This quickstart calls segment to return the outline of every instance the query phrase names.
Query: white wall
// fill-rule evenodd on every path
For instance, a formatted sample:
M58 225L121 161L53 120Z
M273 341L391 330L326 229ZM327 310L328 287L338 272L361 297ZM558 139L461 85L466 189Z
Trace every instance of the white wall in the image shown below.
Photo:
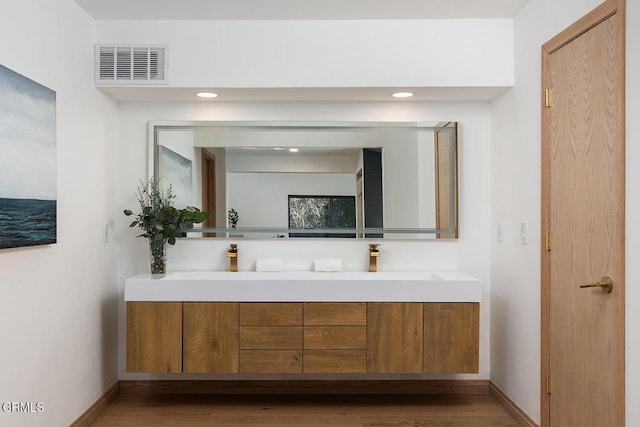
M264 121L268 120L327 121L460 121L460 239L456 241L384 241L379 266L382 271L404 270L415 271L423 270L464 271L483 280L483 297L481 312L480 375L463 376L469 378L489 378L489 233L488 228L490 208L489 174L489 107L487 102L429 103L415 102L359 103L355 102L337 103L320 102L316 103L240 103L195 102L191 103L121 103L119 107L118 172L116 177L118 189L116 209L136 208L134 195L137 180L147 175L147 122L153 120L243 120ZM366 241L324 240L243 240L239 241L239 270L253 270L256 259L266 255L283 258L293 264L310 268L314 259L321 257L342 257L344 270L365 270L368 265L368 247ZM228 268L228 260L225 255L230 239L213 240L192 239L178 241L177 245L168 249L168 269L210 269L223 270ZM121 295L125 278L148 270L148 249L144 239L136 239L136 232L127 228L128 220L124 216L117 222L118 252L118 279ZM124 303L120 304L120 379L157 378L157 376L126 374L124 362Z
M234 208L239 215L238 227L273 227L288 228L288 195L322 195L355 196L355 174L326 173L227 173L228 192L228 209ZM278 237L275 233L270 237Z
M512 22L508 19L453 20L253 21L98 21L97 40L102 43L117 43L168 44L170 48L169 80L173 87L237 87L241 88L280 87L368 87L431 86L435 87L512 86L513 80ZM434 66L436 62L447 67Z
M0 354L0 402L43 402L45 412L23 414L0 411L0 426L68 425L83 412L118 379L116 352L118 344L117 325L118 290L115 271L114 243L103 243L104 224L112 224L114 192L114 154L116 134L116 105L93 87L93 41L94 23L73 0L24 0L3 5L0 15L0 63L57 92L57 143L58 243L54 245L0 250L0 324L3 330Z
M491 235L491 379L536 421L540 420L540 199L540 141L541 45L599 4L599 0L574 0L566 2L547 0L532 0L516 17L514 23L515 69L516 87L492 102L491 125L491 188L492 192ZM640 137L640 130L637 118L640 114L640 102L636 94L640 92L640 28L636 25L640 20L640 4L628 0L627 33L627 192L627 270L626 297L627 328L626 405L628 426L640 425L640 361L640 341L635 326L640 323L640 293L636 284L640 278L640 264L634 261L640 257L640 227L636 219L640 216L640 151L636 142ZM529 245L522 245L519 241L519 221L529 221ZM496 230L498 221L503 223L503 243L496 240Z

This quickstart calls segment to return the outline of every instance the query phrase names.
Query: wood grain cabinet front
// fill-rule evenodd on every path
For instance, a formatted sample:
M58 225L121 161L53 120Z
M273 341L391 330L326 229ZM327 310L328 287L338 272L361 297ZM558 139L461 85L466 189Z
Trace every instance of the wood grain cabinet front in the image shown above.
M177 373L182 372L182 302L127 302L126 368L128 372L171 373Z
M479 373L479 303L424 303L424 352L423 373Z
M367 303L367 373L421 373L423 364L423 303Z
M231 302L214 303L210 302L184 302L183 307L183 373L235 373L239 372L238 362L239 342L238 326L239 304Z
M303 316L303 303L240 303L240 314L239 318L240 342L239 364L241 373L302 373L302 350L303 334L302 330Z
M240 326L302 326L303 307L303 303L240 303Z
M304 303L171 302L127 302L127 345L126 354L127 372L170 373L341 373L417 374L422 373L477 373L479 368L479 303L357 303L308 302Z
M317 325L366 325L366 318L367 303L361 302L338 303L328 302L308 302L304 304L304 326Z
M366 373L366 303L330 303L304 303L304 335L303 372L308 373Z

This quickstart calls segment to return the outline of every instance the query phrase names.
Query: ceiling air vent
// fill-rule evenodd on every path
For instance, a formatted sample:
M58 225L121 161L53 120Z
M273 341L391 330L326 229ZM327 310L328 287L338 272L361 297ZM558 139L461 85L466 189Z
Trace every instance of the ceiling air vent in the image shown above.
M95 48L95 84L100 85L159 85L168 84L167 74L168 66L168 47L156 45L152 46L132 45L111 45L97 44Z

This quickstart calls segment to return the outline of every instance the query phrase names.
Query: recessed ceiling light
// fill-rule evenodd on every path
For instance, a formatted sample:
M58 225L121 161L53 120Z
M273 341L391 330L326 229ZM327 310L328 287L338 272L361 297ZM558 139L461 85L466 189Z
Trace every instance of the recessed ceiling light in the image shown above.
M205 98L214 98L218 96L218 94L211 92L200 92L196 94L198 97Z
M276 151L284 151L285 149L286 148L278 147L274 147L273 150Z
M297 148L289 148L289 152L294 152L294 153L299 151L299 149Z
M414 96L414 93L412 92L396 92L392 94L393 97L398 98L406 98Z

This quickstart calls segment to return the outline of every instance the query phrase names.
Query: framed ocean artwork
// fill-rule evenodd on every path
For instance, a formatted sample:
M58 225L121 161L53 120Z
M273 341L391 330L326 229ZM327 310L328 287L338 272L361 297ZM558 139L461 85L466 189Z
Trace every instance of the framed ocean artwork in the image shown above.
M0 249L51 244L57 242L57 184L56 127L56 92L0 64L0 240Z
M159 146L160 154L160 163L159 167L163 185L167 187L171 185L173 194L175 195L174 206L179 209L193 205L193 172L192 161L165 146Z

